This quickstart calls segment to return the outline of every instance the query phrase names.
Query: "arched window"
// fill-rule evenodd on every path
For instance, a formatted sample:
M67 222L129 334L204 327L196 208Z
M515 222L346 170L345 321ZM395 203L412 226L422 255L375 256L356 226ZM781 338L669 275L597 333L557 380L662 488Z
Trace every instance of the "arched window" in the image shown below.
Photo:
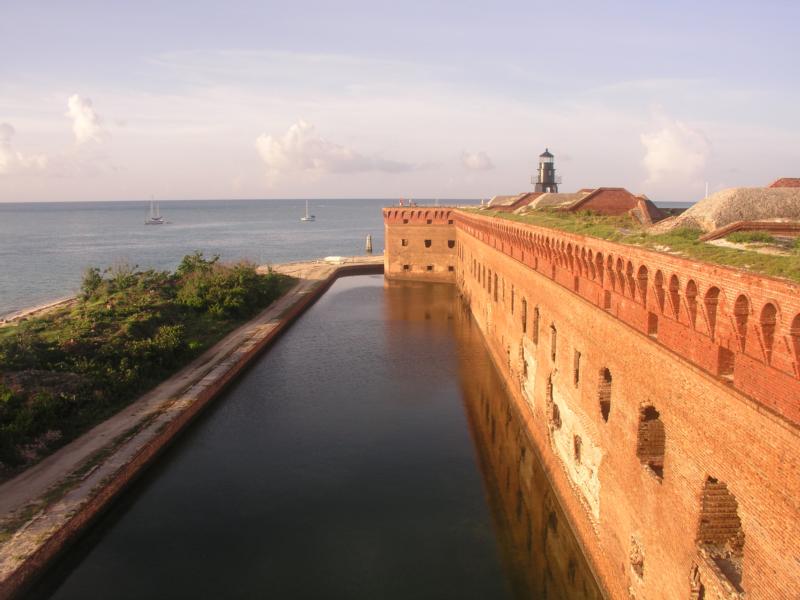
M652 472L659 480L663 478L665 447L665 430L658 411L652 406L647 406L641 409L637 443L637 455L642 464Z
M554 324L551 324L551 360L554 361L556 360L557 346L557 330Z
M598 391L598 396L601 413L604 421L607 422L610 414L611 404L612 380L612 376L608 368L600 369Z
M734 495L728 491L726 484L712 477L707 477L702 493L700 520L698 529L697 544L704 549L722 573L739 592L744 592L741 586L742 578L742 565L744 554L745 537L738 511L738 504Z
M539 333L540 311L538 305L534 308L533 323L533 330L532 335L534 344L538 345L539 337Z

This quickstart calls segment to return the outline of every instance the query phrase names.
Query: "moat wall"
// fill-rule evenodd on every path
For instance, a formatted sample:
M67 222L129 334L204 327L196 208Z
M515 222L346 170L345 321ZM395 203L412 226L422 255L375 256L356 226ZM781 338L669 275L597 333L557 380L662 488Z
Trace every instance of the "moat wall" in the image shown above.
M798 365L800 330L800 290L794 284L631 247L449 209L386 209L386 278L453 280L476 320L525 423L601 586L613 597L664 598L791 598L800 590L800 436L800 383Z

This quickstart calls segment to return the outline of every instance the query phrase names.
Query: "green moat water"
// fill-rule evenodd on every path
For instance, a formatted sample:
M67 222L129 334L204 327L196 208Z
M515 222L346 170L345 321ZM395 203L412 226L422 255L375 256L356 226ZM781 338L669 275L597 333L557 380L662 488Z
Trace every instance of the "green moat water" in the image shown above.
M382 275L340 279L175 445L49 574L32 597L79 598L593 598L600 597L565 519L524 434L478 331L458 300L453 286L424 284L385 284ZM521 476L533 485L520 485Z

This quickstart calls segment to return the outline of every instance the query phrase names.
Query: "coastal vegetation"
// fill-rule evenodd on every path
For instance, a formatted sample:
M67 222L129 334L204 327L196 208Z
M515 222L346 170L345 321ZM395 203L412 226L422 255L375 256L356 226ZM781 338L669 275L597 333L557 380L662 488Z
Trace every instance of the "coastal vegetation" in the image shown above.
M509 212L483 209L463 209L487 216L497 217L625 244L633 245L721 265L744 269L767 275L800 281L800 241L795 241L793 245L776 247L777 253L759 252L753 249L723 246L708 242L704 242L699 239L703 232L698 229L680 228L664 233L652 234L628 216L607 216L589 212L571 212L551 210L532 211L521 215ZM774 238L757 232L743 232L740 243L776 244Z
M260 275L252 263L222 264L217 256L208 259L200 252L186 256L174 272L143 270L121 263L103 271L94 267L86 270L78 297L68 306L0 329L0 480L29 465L112 414L192 360L240 324L270 304L289 288L293 279L272 271Z

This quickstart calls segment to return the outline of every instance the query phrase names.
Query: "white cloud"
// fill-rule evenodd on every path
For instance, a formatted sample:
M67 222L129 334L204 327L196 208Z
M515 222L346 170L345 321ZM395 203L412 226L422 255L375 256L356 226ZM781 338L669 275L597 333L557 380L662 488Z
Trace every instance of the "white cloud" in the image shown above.
M101 119L94 109L91 99L74 94L68 100L68 112L65 114L73 120L73 130L77 144L83 144L87 142L93 141L97 143L101 143L109 136L103 127Z
M466 169L472 171L485 171L494 169L494 164L485 152L463 152L461 159L462 166Z
M680 121L661 118L659 128L654 132L641 134L640 139L645 149L643 163L647 172L647 184L657 185L668 184L672 186L691 185L702 180L711 150L711 143L701 130L695 129Z
M350 148L330 141L320 136L312 124L301 120L291 126L283 136L261 135L256 139L256 148L267 168L268 175L273 176L294 172L335 173L352 173L374 171L396 173L414 170L416 166L406 163L382 159L378 157L363 155Z
M13 127L7 123L0 123L0 175L6 175L42 171L47 165L47 157L43 155L36 155L26 156L14 149L12 141L15 131Z

